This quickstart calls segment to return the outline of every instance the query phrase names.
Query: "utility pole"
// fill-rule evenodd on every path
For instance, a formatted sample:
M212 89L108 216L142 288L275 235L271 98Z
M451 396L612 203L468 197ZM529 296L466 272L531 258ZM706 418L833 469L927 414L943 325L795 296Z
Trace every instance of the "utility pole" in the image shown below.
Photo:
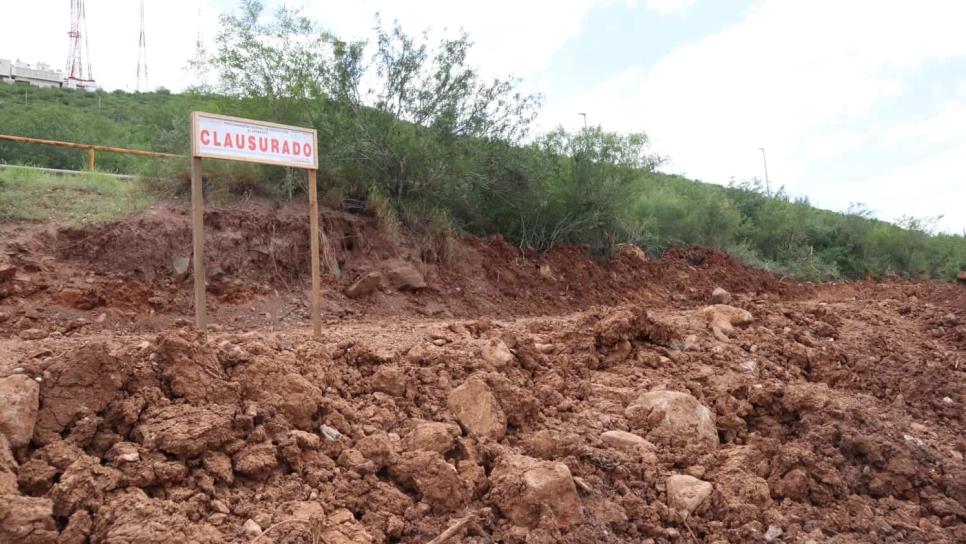
M579 113L577 114L583 117L583 122L585 132L586 131L588 127L587 126L587 114L585 113Z
M771 195L770 184L767 168L767 164L765 150L762 146L758 149L761 151L763 160L764 174L766 186L766 191L769 196Z

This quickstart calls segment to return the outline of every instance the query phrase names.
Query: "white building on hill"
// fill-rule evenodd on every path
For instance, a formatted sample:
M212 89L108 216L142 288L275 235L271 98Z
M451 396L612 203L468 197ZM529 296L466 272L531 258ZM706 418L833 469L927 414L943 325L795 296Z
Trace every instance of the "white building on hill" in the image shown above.
M12 84L27 84L41 88L60 87L64 86L64 75L62 71L58 70L53 70L49 65L42 63L38 63L34 66L18 61L12 62L5 59L0 59L0 82Z

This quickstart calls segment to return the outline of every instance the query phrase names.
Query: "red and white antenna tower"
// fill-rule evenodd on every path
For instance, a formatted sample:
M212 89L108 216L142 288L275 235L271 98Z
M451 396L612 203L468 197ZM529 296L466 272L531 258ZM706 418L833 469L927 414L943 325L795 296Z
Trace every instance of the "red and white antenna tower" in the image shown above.
M93 78L89 57L90 53L87 38L86 18L84 0L71 0L71 25L69 33L69 48L66 73L66 83L69 88L95 89L96 84Z
M144 7L144 0L140 1L140 27L139 46L136 91L148 91L148 76L146 50L145 28Z

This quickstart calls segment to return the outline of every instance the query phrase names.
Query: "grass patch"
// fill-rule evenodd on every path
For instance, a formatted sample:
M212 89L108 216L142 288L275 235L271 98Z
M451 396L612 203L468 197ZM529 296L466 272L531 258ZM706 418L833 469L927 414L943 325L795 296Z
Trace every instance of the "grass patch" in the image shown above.
M0 170L0 221L31 221L42 222L53 221L84 224L108 222L138 213L152 204L154 199L141 181L126 181L104 175L86 173L62 175L17 168Z

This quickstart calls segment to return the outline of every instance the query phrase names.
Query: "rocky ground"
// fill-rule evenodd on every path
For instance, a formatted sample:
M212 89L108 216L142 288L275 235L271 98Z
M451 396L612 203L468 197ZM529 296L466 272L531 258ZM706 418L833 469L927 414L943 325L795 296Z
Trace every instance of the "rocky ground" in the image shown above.
M165 206L120 223L80 229L45 225L5 225L0 264L0 542L47 543L259 542L339 544L353 542L966 542L966 324L966 286L893 280L809 286L743 268L723 254L700 248L674 250L657 260L627 248L614 260L593 260L579 247L530 256L497 239L449 242L383 233L371 219L327 212L323 222L329 232L323 338L313 339L306 324L304 210L218 209L207 215L212 329L206 340L189 328L191 286L185 254L190 233L184 208Z

